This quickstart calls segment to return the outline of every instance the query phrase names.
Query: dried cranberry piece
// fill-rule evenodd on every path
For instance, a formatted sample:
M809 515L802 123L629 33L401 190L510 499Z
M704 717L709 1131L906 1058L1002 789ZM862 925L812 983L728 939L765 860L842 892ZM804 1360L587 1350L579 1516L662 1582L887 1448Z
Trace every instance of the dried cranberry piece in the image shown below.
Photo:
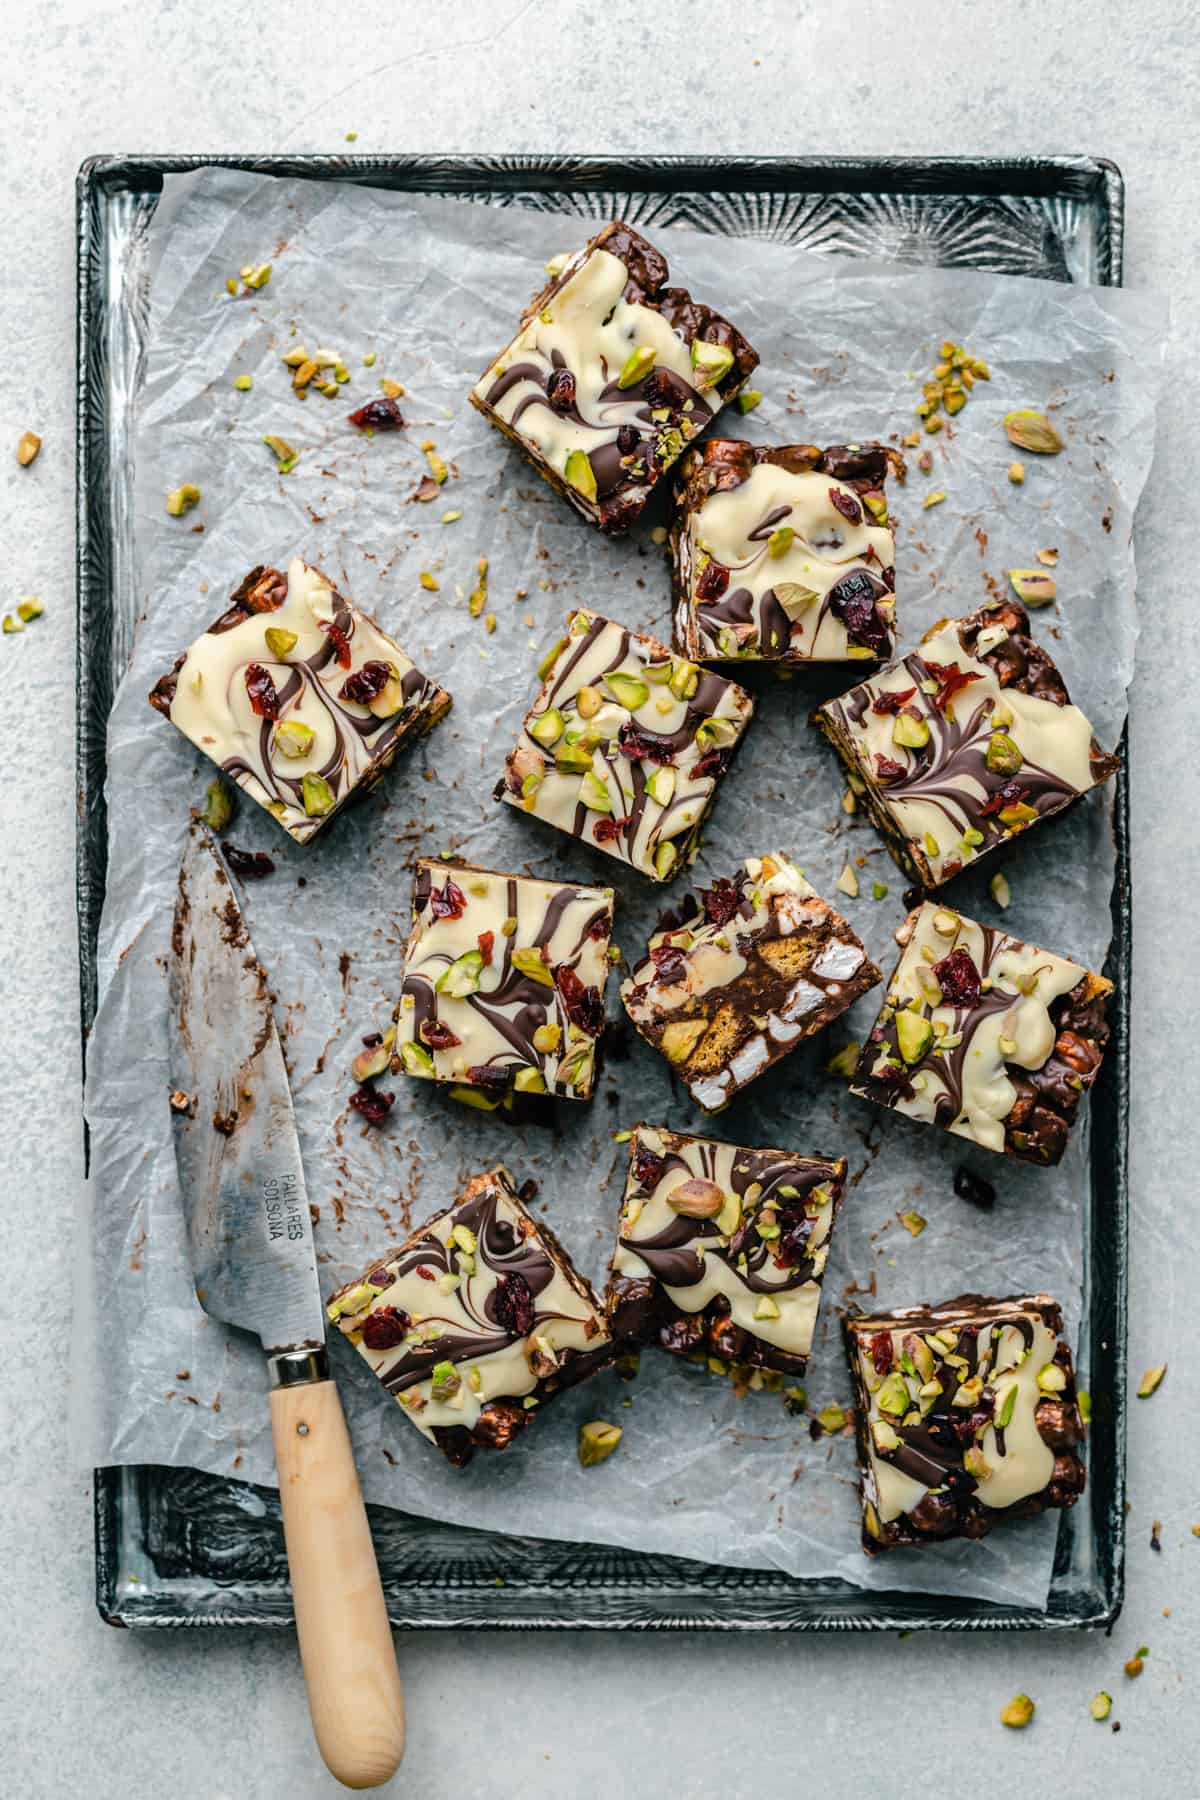
M620 727L617 740L619 751L633 760L641 759L662 764L672 764L675 753L670 740L645 731L632 722L628 721Z
M462 1040L441 1021L437 1019L428 1019L421 1022L418 1031L419 1040L430 1049L436 1051L443 1050L461 1045Z
M617 435L617 445L619 453L623 456L631 456L637 453L641 441L640 436L636 428L629 424L624 424L619 427Z
M714 748L701 757L693 766L690 772L692 779L718 778L726 771L732 752L732 746L721 748Z
M362 1327L362 1342L370 1349L380 1351L395 1347L402 1342L411 1324L410 1316L402 1309L388 1306L377 1309L369 1314Z
M477 942L484 966L490 966L493 958L495 935L491 930L478 933Z
M554 370L547 381L546 392L548 403L552 410L560 414L569 414L574 407L576 396L576 380L574 374L568 369L564 367Z
M323 621L318 621L318 628L327 635L334 650L336 659L340 666L347 669L351 667L352 657L350 645L343 629L334 621Z
M655 368L645 379L642 385L643 398L651 407L659 407L663 406L680 408L682 401L669 374L660 368Z
M869 1343L869 1351L876 1373L885 1377L891 1369L893 1362L893 1341L890 1332L881 1332L871 1336Z
M780 1235L776 1243L774 1259L777 1265L786 1268L795 1267L806 1257L813 1223L801 1207L792 1205L780 1217Z
M492 1090L505 1090L509 1084L509 1076L504 1068L499 1068L489 1065L471 1065L467 1071L467 1078L470 1084Z
M996 1190L989 1181L960 1165L955 1171L953 1179L953 1190L956 1196L984 1210L992 1210L996 1199Z
M392 1274L385 1268L380 1268L371 1272L366 1279L373 1286L380 1289L386 1288L392 1284Z
M649 1189L656 1188L664 1173L666 1166L665 1159L639 1144L635 1152L632 1173L638 1184Z
M244 677L247 694L253 711L258 716L274 720L279 717L279 697L271 676L261 664L251 663L246 667Z
M933 964L932 971L940 986L944 1003L969 1006L978 1004L981 996L980 973L966 947L959 946L946 957Z
M726 925L740 909L742 895L735 882L727 878L717 878L709 889L697 889L697 895L708 921L718 926Z
M917 690L915 686L905 690L881 692L873 701L871 711L879 716L895 715L914 696Z
M223 852L230 869L242 879L261 879L275 873L275 865L270 856L265 853L242 850L225 839L222 846Z
M382 1043L382 1034L378 1032L373 1032L362 1037L361 1041L365 1048L373 1048Z
M589 938L595 941L602 941L610 935L611 928L610 923L606 916L600 915L590 926L587 934Z
M372 399L349 415L349 422L358 428L377 430L395 430L403 427L405 422L398 403L394 398L380 396Z
M890 782L903 778L907 772L904 766L884 754L875 752L876 770L876 781L881 782Z
M937 693L933 697L933 705L940 710L944 710L954 695L971 683L983 679L982 675L972 672L961 671L956 661L948 666L927 661L926 665L932 678L940 683Z
M650 949L650 956L654 963L657 979L668 986L685 978L687 971L687 962L681 950L676 945L661 945Z
M349 1106L359 1113L368 1124L380 1124L394 1105L395 1095L391 1092L382 1092L368 1085L362 1085L350 1097Z
M360 669L347 677L340 690L340 697L351 702L365 705L382 692L392 674L391 664L378 660L366 661Z
M727 590L730 578L730 572L728 568L714 560L710 560L700 575L696 585L696 595L702 600L716 600Z
M981 817L999 813L1004 807L1021 803L1025 799L1027 791L1016 781L1008 781L986 802L980 810Z
M839 488L831 486L828 491L831 504L851 523L857 524L862 522L862 508L856 498Z
M585 985L575 970L567 965L556 970L555 981L569 1019L593 1038L603 1029L604 1013L602 998L598 987Z
M429 904L433 917L441 919L457 919L462 917L465 912L467 903L465 894L451 878L447 877L445 884L440 890L436 888L431 889Z
M616 841L621 835L623 826L626 821L616 819L610 816L602 816L595 821L593 828L593 835L596 842L602 844Z
M527 1281L519 1272L510 1271L503 1274L494 1290L489 1303L491 1314L499 1325L513 1337L527 1337L533 1328L535 1313L533 1296Z
M881 656L886 654L890 645L889 627L875 605L877 593L885 590L867 571L859 569L850 572L829 590L828 603L833 614L843 622L849 635Z

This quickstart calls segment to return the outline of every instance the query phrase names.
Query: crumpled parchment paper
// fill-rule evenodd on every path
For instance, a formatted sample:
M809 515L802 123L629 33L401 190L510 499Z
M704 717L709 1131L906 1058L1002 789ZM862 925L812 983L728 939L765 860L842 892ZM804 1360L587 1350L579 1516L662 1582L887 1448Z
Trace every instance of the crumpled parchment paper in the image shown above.
M152 309L137 444L140 629L110 723L108 888L86 1101L94 1177L90 1316L78 1450L89 1461L182 1463L273 1484L264 1362L258 1347L206 1319L193 1293L173 1162L166 1053L166 960L175 881L186 825L214 771L145 702L153 681L215 616L249 567L299 554L321 566L455 695L454 713L371 797L303 851L244 799L230 839L273 856L278 872L242 892L252 936L276 991L327 1292L451 1198L466 1177L500 1160L541 1185L536 1204L597 1281L611 1245L626 1156L611 1133L639 1118L704 1130L658 1058L630 1032L590 1105L563 1105L557 1127L515 1130L401 1076L387 1124L368 1130L346 1106L360 1035L387 1025L398 983L414 853L453 851L497 869L616 882L617 934L628 958L642 947L665 897L612 861L492 802L491 789L535 686L534 663L575 603L669 638L669 587L651 516L631 541L609 544L580 523L465 401L472 381L509 338L549 256L582 242L588 226L576 218L205 169L169 180L151 229ZM821 443L904 435L945 336L991 364L950 434L929 440L935 469L898 492L898 614L905 647L937 618L972 611L1043 547L1058 548L1058 605L1034 616L1105 746L1119 738L1137 635L1130 523L1151 457L1165 307L1155 297L954 271L826 259L774 244L654 229L679 281L730 315L760 351L761 408L718 427L760 441ZM772 1395L734 1396L728 1383L678 1359L648 1352L632 1387L607 1376L554 1405L514 1451L453 1472L414 1431L341 1342L334 1357L369 1499L473 1526L610 1543L856 1582L1042 1604L1057 1536L1055 1516L873 1567L860 1555L852 1437L817 1438ZM852 1185L835 1236L808 1390L811 1409L849 1398L835 1311L855 1291L903 1305L965 1291L1050 1290L1080 1319L1088 1119L1058 1171L1024 1169L851 1099L822 1066L835 1047L869 1028L879 994L757 1084L710 1128L728 1140L849 1156ZM869 827L843 814L836 762L805 722L813 700L851 685L851 669L751 680L760 711L713 815L696 876L731 875L742 855L787 849L890 968L905 884ZM953 903L992 921L985 876L1003 865L1013 885L1008 928L1099 968L1110 936L1111 789L953 886ZM1003 413L1027 405L1051 408L1068 447L1058 458L1025 455L1026 485L1010 486ZM353 375L334 400L295 397L281 356L296 344L337 348ZM403 383L407 430L366 441L345 422L386 376ZM581 1472L573 1450L579 1422L614 1418L626 1435L607 1465ZM951 1173L964 1161L996 1183L1000 1201L989 1214L954 1198ZM433 504L414 502L430 441L452 470ZM271 280L250 298L230 299L225 278L270 260ZM165 515L164 494L186 480L201 487L202 506L181 520ZM485 556L494 634L466 606ZM299 450L295 472L281 477L262 438L274 431ZM862 858L859 899L843 900L834 886L845 861ZM896 1219L909 1208L929 1219L915 1240Z

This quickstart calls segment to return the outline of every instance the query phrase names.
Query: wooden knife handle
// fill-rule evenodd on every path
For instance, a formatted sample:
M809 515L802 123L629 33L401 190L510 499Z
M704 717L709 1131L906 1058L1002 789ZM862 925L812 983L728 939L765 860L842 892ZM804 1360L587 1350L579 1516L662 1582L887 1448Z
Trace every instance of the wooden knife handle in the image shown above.
M373 1545L340 1398L331 1379L275 1388L270 1395L273 1434L296 1622L314 1732L325 1764L339 1781L353 1790L378 1786L389 1780L399 1765L406 1745L403 1694Z

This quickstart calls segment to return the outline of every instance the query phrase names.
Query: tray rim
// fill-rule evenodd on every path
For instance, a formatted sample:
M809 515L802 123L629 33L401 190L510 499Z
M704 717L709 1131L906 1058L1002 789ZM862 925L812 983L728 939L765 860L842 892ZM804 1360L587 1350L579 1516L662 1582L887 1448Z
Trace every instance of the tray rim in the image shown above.
M1110 158L1079 155L1016 157L629 156L527 153L498 158L477 154L99 154L83 160L76 181L77 316L76 327L76 762L77 786L76 879L83 1068L95 1009L94 879L87 853L89 826L103 836L104 800L87 765L85 727L95 688L85 639L97 602L91 555L112 521L104 505L93 523L90 505L102 483L89 432L88 364L98 322L88 231L97 196L134 184L153 189L168 174L215 166L272 174L439 191L637 191L733 191L937 193L1052 197L1071 179L1097 198L1106 228L1101 285L1121 286L1124 250L1124 178ZM1114 1044L1104 1068L1107 1106L1094 1123L1094 1139L1110 1139L1101 1180L1093 1142L1088 1232L1106 1231L1114 1265L1106 1292L1092 1295L1086 1327L1112 1349L1111 1440L1104 1452L1108 1529L1096 1528L1101 1560L1079 1610L1065 1614L947 1597L947 1610L932 1610L929 1596L862 1590L861 1611L830 1612L794 1578L776 1575L776 1593L792 1599L791 1609L764 1618L736 1606L697 1610L694 1577L687 1612L678 1612L652 1589L657 1611L619 1618L597 1616L591 1596L615 1590L581 1585L569 1617L566 1591L557 1589L551 1611L523 1600L519 1617L498 1616L494 1589L479 1611L390 1611L394 1626L420 1629L861 1630L1066 1630L1113 1627L1124 1601L1127 1372L1129 1030L1132 921L1129 846L1128 725L1112 809L1117 862L1112 891L1113 938L1105 968L1117 976ZM107 1624L138 1629L210 1625L291 1626L291 1608L256 1605L177 1612L121 1590L117 1512L123 1483L154 1478L154 1465L94 1469L95 1604ZM1095 1513L1103 1500L1092 1478L1084 1504ZM680 1560L681 1571L709 1568Z

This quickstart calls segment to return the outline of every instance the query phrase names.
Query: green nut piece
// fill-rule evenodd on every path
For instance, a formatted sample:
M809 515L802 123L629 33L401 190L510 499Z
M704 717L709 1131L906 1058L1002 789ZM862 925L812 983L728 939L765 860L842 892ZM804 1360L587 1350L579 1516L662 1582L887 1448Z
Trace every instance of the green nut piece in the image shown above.
M871 1424L871 1433L875 1449L882 1454L887 1454L898 1449L901 1444L901 1439L891 1424L886 1419L874 1419Z
M1056 598L1057 589L1054 577L1039 569L1010 569L1008 573L1011 585L1019 598L1030 607L1039 608L1051 604Z
M625 390L633 387L649 373L656 361L656 351L652 346L643 345L634 349L627 358L617 379L618 389Z
M680 661L673 665L667 683L670 691L678 700L685 701L694 695L698 687L700 671L694 663Z
M789 526L780 526L771 532L767 540L768 555L775 560L786 554L795 538L795 529Z
M541 745L548 747L553 746L562 736L565 729L565 717L559 709L553 708L534 719L527 727L530 736Z
M565 773L590 771L592 767L592 750L590 740L586 739L575 743L561 742L556 746L554 760L557 769Z
M816 1415L817 1422L824 1434L832 1436L845 1429L848 1422L848 1417L843 1408L836 1404L830 1404L820 1409Z
M1168 1368L1165 1363L1146 1370L1137 1389L1137 1397L1143 1398L1152 1396L1162 1381Z
M539 1069L531 1065L525 1065L518 1069L513 1079L513 1087L518 1092L545 1094L547 1090L545 1079Z
M43 615L44 611L44 605L38 597L30 597L20 601L16 609L19 619L24 623L29 623Z
M1005 1391L1002 1398L996 1404L994 1415L994 1424L999 1429L1006 1429L1011 1423L1015 1408L1018 1392L1017 1383L1012 1383Z
M227 783L218 778L211 782L206 790L205 803L201 813L202 822L215 833L222 833L231 821L234 809L234 792Z
M431 1053L421 1045L411 1041L406 1041L400 1044L401 1062L406 1073L413 1076L434 1076L435 1066Z
M463 998L478 991L481 984L482 972L484 965L482 953L476 948L463 953L449 965L435 983L435 991L451 998Z
M737 396L737 404L740 412L745 415L757 408L763 397L760 390L745 389Z
M363 1282L355 1285L334 1296L327 1306L327 1316L332 1322L339 1318L354 1315L366 1309L377 1296L379 1290L369 1283Z
M1040 1392L1047 1394L1056 1394L1065 1391L1067 1384L1066 1372L1056 1363L1045 1364L1037 1373L1037 1384Z
M544 959L541 950L537 948L524 948L513 950L511 958L512 966L520 973L551 990L554 986L554 976L549 966Z
M298 453L292 445L276 434L266 434L262 441L271 449L277 460L280 474L290 472L298 459Z
M606 783L590 769L583 776L580 784L579 797L581 802L588 810L599 813L612 813L612 802Z
M446 1403L454 1399L461 1387L461 1378L453 1363L448 1360L443 1360L434 1364L431 1373L431 1397L435 1402Z
M545 654L538 665L537 671L538 679L543 682L547 680L562 650L566 647L569 640L563 636Z
M678 853L675 846L672 842L668 841L659 845L656 851L654 859L654 865L656 876L661 880L666 880L673 870L678 858Z
M299 760L308 756L312 749L316 734L313 728L299 721L287 720L277 724L274 733L275 746L284 757L290 760ZM327 812L332 804L331 791L329 805L310 806L307 789L305 795L306 812Z
M267 649L273 657L284 658L295 648L298 638L296 633L282 627L272 626L265 629L265 642Z
M817 593L801 584L793 582L774 583L773 592L790 619L794 619L811 607L818 599Z
M856 1070L862 1046L859 1042L853 1041L843 1046L824 1066L827 1073L847 1079L852 1079Z
M994 1472L991 1466L987 1461L980 1447L973 1444L965 1451L963 1460L966 1471L978 1482L985 1482Z
M184 484L167 494L165 505L166 512L171 516L180 517L193 508L201 501L201 490L193 484Z
M594 503L598 493L596 477L587 452L581 449L575 449L568 455L564 471L566 481L588 501Z
M360 1084L381 1076L388 1070L390 1059L390 1048L385 1042L377 1046L363 1050L352 1060L351 1071L353 1079Z
M329 814L336 804L336 797L332 788L325 778L316 773L306 773L302 779L302 799L306 816L319 817Z
M1089 1711L1092 1718L1098 1722L1106 1721L1111 1713L1112 1703L1112 1697L1107 1691L1101 1690L1095 1694L1089 1704Z
M390 718L400 711L404 698L399 671L394 664L389 664L391 674L381 690L367 702L368 711L375 717L382 719Z
M532 1043L533 1047L540 1055L554 1055L559 1049L562 1037L562 1027L556 1023L548 1023L540 1026L533 1032Z
M604 681L610 692L619 704L631 711L635 711L645 704L649 697L649 688L643 680L626 672L617 671L604 675Z
M666 766L659 766L654 769L645 781L645 790L650 799L663 807L669 804L673 796L676 783L676 773L674 769Z
M892 734L893 742L900 746L914 749L923 747L929 743L931 734L929 725L925 720L905 711L900 711L895 715Z
M1019 1694L1002 1710L999 1716L1002 1723L1009 1728L1018 1729L1024 1728L1032 1721L1035 1711L1035 1702L1026 1694Z
M985 755L986 766L990 772L1011 776L1017 774L1025 762L1020 750L1011 736L1001 731L996 731L990 736Z
M1010 829L1030 824L1036 821L1039 817L1036 807L1019 801L1002 807L998 815L1001 824Z
M732 348L716 344L697 338L691 343L691 360L693 369L699 376L698 387L703 391L719 383L734 365L734 353Z
M755 1319L766 1320L772 1320L780 1318L780 1310L778 1304L771 1296L765 1294L760 1296L755 1306L753 1315Z
M703 720L696 730L695 740L698 748L705 750L716 747L727 747L735 742L737 737L737 730L733 722L725 718L714 716Z
M1043 413L1029 408L1008 413L1004 419L1004 428L1009 439L1017 448L1037 454L1050 455L1060 453L1064 447L1063 440L1055 428Z
M885 1379L876 1397L879 1410L893 1418L903 1417L909 1409L910 1399L908 1388L906 1383L900 1374L894 1372Z
M898 1048L905 1063L911 1065L919 1063L930 1050L934 1036L932 1022L912 1011L906 1010L897 1014L895 1022Z
M600 1420L587 1422L579 1428L577 1454L581 1467L588 1468L605 1462L616 1449L623 1435L622 1428Z

